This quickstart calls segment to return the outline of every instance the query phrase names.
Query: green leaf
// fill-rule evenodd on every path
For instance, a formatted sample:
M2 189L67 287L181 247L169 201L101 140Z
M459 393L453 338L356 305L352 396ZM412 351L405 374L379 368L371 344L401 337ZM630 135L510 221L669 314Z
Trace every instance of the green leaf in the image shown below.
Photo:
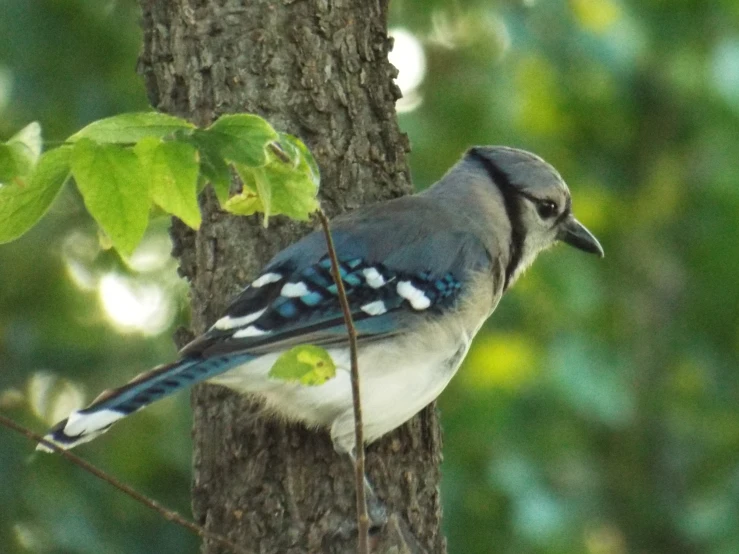
M11 241L23 234L39 220L46 212L69 176L71 148L65 146L47 152L42 155L30 180L24 187L16 184L0 184L0 239L0 243Z
M270 169L269 177L272 189L272 208L274 213L280 213L298 220L308 220L311 214L320 207L316 197L319 189L320 175L316 162L308 148L296 137L281 132L280 137L280 144L292 160L292 169L288 164L281 162L276 158Z
M157 112L136 112L122 114L97 121L92 123L67 139L72 142L85 138L101 143L133 144L146 137L154 137L163 138L178 131L195 129L194 125L184 119Z
M187 140L197 148L200 156L200 172L212 185L221 206L224 206L229 197L231 182L231 173L229 169L228 164L224 159L218 148L216 143L211 140L211 136L207 131L195 130Z
M144 173L149 178L149 192L151 200L167 212L178 217L193 229L198 229L201 223L201 213L198 205L196 192L199 169L197 151L191 144L180 142L163 142L158 138L149 137L140 141L134 149L142 165Z
M325 349L311 345L302 345L293 348L281 355L274 364L269 373L269 377L284 381L292 382L296 381L309 386L321 385L336 375L336 367L334 361Z
M36 122L32 122L4 144L0 144L0 182L15 182L21 186L25 186L27 179L34 170L41 154L42 142L40 125Z
M267 121L253 114L236 114L222 116L204 132L208 137L209 142L216 147L224 159L228 161L252 167L258 167L267 163L266 147L272 142L278 139L278 134Z
M298 220L308 220L311 214L318 209L319 204L316 198L320 178L316 163L306 146L298 138L285 134L280 134L279 154L270 152L267 164L262 168L255 168L239 164L234 165L244 185L243 192L235 196L223 206L226 211L241 215L250 215L257 211L265 212L265 226L270 215L285 215Z
M132 151L118 145L108 144L98 144L88 139L81 139L74 145L71 163L72 173L89 212L110 238L117 250L125 255L130 255L143 237L148 221L150 203L148 190L139 159Z

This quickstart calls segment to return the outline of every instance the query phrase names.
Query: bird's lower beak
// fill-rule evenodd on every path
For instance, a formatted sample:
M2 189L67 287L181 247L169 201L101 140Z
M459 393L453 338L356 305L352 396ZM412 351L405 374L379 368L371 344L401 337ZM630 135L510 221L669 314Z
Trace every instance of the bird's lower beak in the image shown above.
M603 258L604 251L596 237L584 226L572 216L568 216L562 223L557 237L557 239L586 252L596 254Z

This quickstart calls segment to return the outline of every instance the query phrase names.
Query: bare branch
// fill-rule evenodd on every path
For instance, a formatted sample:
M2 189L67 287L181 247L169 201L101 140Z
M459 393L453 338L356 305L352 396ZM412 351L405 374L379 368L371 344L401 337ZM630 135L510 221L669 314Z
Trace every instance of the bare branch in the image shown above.
M357 504L358 541L358 554L369 554L369 519L364 485L365 479L365 458L359 376L358 372L357 333L354 325L348 300L339 269L339 264L332 237L330 232L328 219L320 207L317 213L323 229L331 262L332 275L337 288L349 339L351 367L351 378L355 425L355 481Z
M47 440L41 436L10 419L0 414L0 425L7 427L52 450L89 473L104 481L143 505L157 512L167 520L184 527L202 538L216 541L229 549L235 554L252 554L249 552L219 534L213 533L198 525L188 520L176 512L165 508L155 500L149 498L94 466L85 460Z

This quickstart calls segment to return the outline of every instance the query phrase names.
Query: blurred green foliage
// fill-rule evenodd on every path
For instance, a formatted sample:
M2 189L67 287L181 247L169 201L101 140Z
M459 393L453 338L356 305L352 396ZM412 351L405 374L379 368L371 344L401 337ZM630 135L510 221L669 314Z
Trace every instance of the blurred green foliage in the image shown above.
M601 238L607 257L600 261L563 246L543 256L502 302L441 401L445 432L443 496L450 553L571 554L733 554L739 551L739 231L739 4L731 0L669 2L665 0L457 0L394 0L390 26L406 28L421 42L426 58L426 77L414 93L416 108L399 116L414 145L411 159L415 182L422 188L437 179L470 144L509 144L534 150L557 167L572 187L576 215ZM69 406L172 356L170 334L185 316L186 295L167 256L166 222L153 226L138 257L128 266L103 246L77 195L67 190L36 229L0 250L0 410L40 431ZM0 3L0 138L6 139L31 120L40 119L48 139L60 139L96 118L147 107L143 87L134 71L140 41L135 1L40 0ZM0 543L4 552L114 553L196 551L198 541L56 457L32 455L29 442L0 428ZM190 464L187 394L155 405L85 449L84 456L168 505L187 514ZM156 326L132 319L110 300L116 290L145 305L160 302Z

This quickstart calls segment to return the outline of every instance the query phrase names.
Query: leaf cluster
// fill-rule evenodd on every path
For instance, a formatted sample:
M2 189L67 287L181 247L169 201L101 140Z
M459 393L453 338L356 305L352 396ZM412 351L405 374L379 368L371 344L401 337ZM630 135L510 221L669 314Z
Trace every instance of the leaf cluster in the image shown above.
M204 130L183 119L157 112L140 112L123 114L94 122L71 136L60 146L42 153L41 128L33 122L0 147L0 243L14 240L30 229L47 211L65 183L72 177L89 212L119 252L125 256L130 255L142 239L151 215L157 211L176 216L191 228L198 229L202 221L197 196L207 184L211 184L224 210L244 216L262 211L266 225L270 216L283 214L304 221L318 208L319 171L311 153L297 137L275 131L267 121L253 114L225 115ZM232 169L240 176L242 187L231 196Z

